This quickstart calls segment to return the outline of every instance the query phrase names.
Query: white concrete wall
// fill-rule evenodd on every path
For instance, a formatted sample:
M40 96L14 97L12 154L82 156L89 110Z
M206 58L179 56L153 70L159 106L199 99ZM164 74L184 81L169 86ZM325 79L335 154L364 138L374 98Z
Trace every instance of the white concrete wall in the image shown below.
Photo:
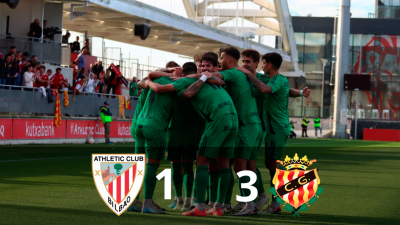
M63 4L61 3L45 3L44 8L44 20L47 20L47 26L45 27L58 27L62 32L63 14ZM62 40L62 34L59 34L55 35L54 41L59 42L63 41Z
M43 20L43 8L44 0L20 0L18 5L15 10L10 8L5 4L0 4L0 35L6 35L6 28L7 16L10 16L10 21L9 32L14 36L22 36L26 37L29 30L29 26L35 19L39 19L40 24Z

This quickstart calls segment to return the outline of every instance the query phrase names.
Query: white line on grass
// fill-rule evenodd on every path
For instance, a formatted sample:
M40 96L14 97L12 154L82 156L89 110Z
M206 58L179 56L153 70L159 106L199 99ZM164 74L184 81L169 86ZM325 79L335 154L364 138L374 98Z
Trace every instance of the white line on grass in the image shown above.
M23 161L27 161L42 160L60 159L68 159L79 158L92 157L90 156L81 156L79 157L66 157L50 158L42 158L32 159L28 159L12 160L6 160L0 161L1 162L10 162Z

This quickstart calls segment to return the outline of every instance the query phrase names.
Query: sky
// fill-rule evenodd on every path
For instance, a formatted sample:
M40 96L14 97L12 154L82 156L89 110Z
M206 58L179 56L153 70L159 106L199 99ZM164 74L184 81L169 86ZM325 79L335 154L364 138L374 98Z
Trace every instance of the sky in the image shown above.
M167 61L173 60L182 65L184 63L191 60L189 58L172 53L118 42L110 40L105 40L105 47L112 47L121 48L124 59L129 57L138 59L140 64L149 64L158 67L164 67ZM287 0L290 10L294 16L306 16L310 14L314 17L332 17L336 16L338 12L339 0ZM182 0L138 0L144 3L155 6L187 18L187 15ZM351 9L352 17L359 17L364 18L368 17L368 13L375 13L375 0L351 0ZM101 55L101 41L99 37L94 39L95 46L92 47L92 55ZM247 9L252 9L258 6L250 2L239 2L239 8L245 7ZM274 36L265 36L262 43L271 46L275 43ZM236 8L237 4L235 3L225 3L223 7L226 8ZM254 26L254 24L248 21L244 21L244 26ZM77 33L72 33L70 40L74 40L76 35L80 35ZM215 10L220 7L217 3L214 6ZM229 26L233 26L236 22L230 22ZM116 58L119 58L118 54L114 54ZM227 26L226 22L225 24L221 24L221 26ZM241 20L239 20L239 24L241 24ZM82 42L83 38L80 39Z

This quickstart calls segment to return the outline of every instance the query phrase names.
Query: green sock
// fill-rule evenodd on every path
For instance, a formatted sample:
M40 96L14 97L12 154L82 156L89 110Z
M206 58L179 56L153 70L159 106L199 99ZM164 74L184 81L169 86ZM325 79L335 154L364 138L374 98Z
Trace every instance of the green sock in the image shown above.
M183 180L181 170L182 164L180 163L171 163L172 173L172 179L174 187L175 192L175 196L177 197L181 197L182 196L182 192Z
M231 172L230 168L219 169L218 191L217 198L216 202L220 203L224 203L229 187L231 176Z
M208 176L208 166L204 165L198 165L196 169L196 177L195 181L197 198L197 203L205 203Z
M216 202L218 194L219 184L219 175L220 177L219 171L213 171L209 172L209 201L214 202Z
M232 170L230 169L232 168L228 168L230 172L229 171L230 175L229 176L231 177L230 180L227 192L224 203L227 204L231 204L231 200L232 198L234 185L235 181Z
M210 174L208 171L208 174L207 177L208 175L207 184L206 197L206 201L208 201L210 197L210 179L209 178Z
M250 181L250 177L248 176L243 176L239 178L240 183L238 184L243 183L248 183ZM241 187L241 192L243 197L246 197L250 195L250 190L245 188L242 189Z
M184 175L183 182L185 190L185 197L189 198L190 197L191 197L193 186L194 179L193 164L192 162L184 162L183 165Z
M275 175L276 170L271 171L270 169L269 173L270 171L271 182L270 180L271 187L274 187L273 182L272 184L273 180L273 179ZM276 201L275 197L272 195L272 201Z
M156 185L157 180L156 175L157 170L159 166L159 164L157 163L146 163L146 169L144 181L144 199L152 199Z
M258 187L256 186L258 190L259 195L260 194L265 192L264 185L263 186L262 176L260 171L258 167L256 167L256 171L257 179L259 180L258 185Z

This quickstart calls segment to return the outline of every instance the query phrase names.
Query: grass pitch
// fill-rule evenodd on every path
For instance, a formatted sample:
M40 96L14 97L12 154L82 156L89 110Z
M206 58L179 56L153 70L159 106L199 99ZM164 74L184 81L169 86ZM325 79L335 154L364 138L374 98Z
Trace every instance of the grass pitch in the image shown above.
M91 153L129 153L133 151L134 144L117 144L110 147L102 144L88 145L39 145L0 147L0 224L149 224L229 224L233 225L246 224L400 224L400 143L356 141L327 139L289 139L283 155L293 157L296 152L300 157L307 155L309 159L318 159L309 169L318 168L318 173L324 190L319 199L304 212L300 212L300 217L293 217L291 213L282 209L282 215L259 215L251 217L241 217L225 216L221 218L209 217L204 218L182 217L180 211L168 210L167 215L153 215L125 212L119 218L104 204L95 187L91 171ZM264 150L262 147L257 164L262 173L265 187L268 191L270 179L268 170L264 166ZM154 198L157 203L166 208L172 200L163 200L164 181L158 181ZM169 162L163 161L158 172L170 167ZM238 194L237 183L234 188L234 195ZM141 192L141 201L144 193Z

